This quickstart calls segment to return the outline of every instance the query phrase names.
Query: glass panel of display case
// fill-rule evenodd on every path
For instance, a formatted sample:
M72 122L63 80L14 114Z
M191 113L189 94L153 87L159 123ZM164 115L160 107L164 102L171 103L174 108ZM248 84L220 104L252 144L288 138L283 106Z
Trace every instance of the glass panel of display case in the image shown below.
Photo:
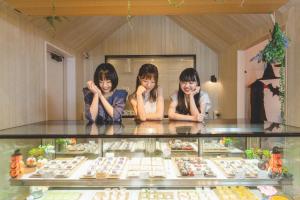
M124 120L122 124L112 124L88 126L84 123L74 123L54 122L21 127L3 132L2 137L15 137L10 139L0 139L0 147L3 155L0 159L6 166L1 164L0 199L24 199L24 195L32 199L41 194L41 199L51 199L56 193L60 198L89 199L115 197L119 198L140 199L155 198L192 199L196 196L204 198L212 197L217 200L236 197L240 199L247 199L280 198L273 195L286 195L295 197L299 194L300 138L296 129L288 127L278 132L270 132L257 125L241 124L218 124L210 123L206 124L169 122L138 123L132 120ZM21 133L21 130L30 130L34 133L27 132L28 135L10 135L10 133ZM57 134L64 129L66 134ZM205 130L202 134L203 126ZM47 133L42 135L43 131Z

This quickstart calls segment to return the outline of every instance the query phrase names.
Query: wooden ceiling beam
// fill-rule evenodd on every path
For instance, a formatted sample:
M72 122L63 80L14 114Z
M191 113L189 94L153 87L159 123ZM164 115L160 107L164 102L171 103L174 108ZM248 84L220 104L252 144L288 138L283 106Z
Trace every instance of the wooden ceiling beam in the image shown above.
M131 0L131 15L137 16L146 15L196 15L212 13L219 13L223 14L234 13L240 14L259 13L270 13L275 11L288 2L288 0L246 0L242 7L241 4L241 0L185 0L183 5L178 8L169 5L167 0ZM55 15L60 16L102 16L106 15L113 16L126 16L128 13L127 0L55 0ZM38 16L46 16L53 15L53 10L51 0L5 0L17 9L29 15Z

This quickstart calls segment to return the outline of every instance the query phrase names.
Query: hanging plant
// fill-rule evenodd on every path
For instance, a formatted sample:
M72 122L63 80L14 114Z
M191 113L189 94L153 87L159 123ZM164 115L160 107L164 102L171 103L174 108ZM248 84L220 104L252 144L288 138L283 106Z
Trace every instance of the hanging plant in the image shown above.
M184 4L184 0L168 0L169 5L173 7L179 8L180 7Z
M282 64L283 62L285 57L286 49L288 46L288 40L286 36L281 30L278 23L275 23L274 28L272 34L272 39L262 52L262 60L267 63L277 63Z
M245 2L245 0L241 0L241 2L240 6L243 7Z
M132 20L131 9L131 0L128 0L127 5L127 21L130 28L133 29L132 21L130 20Z
M263 62L273 64L279 64L280 66L280 71L279 69L280 76L280 80L279 82L280 86L279 97L281 105L280 107L282 123L285 124L285 82L286 84L285 75L285 60L286 50L288 46L289 41L287 37L282 31L277 21L274 25L274 26L273 30L271 34L271 39L269 42L262 51L259 52L256 56L251 59L251 61L255 60L259 62L257 63Z
M271 40L269 42L262 51L259 52L255 57L251 59L251 61L255 60L259 62L258 63L262 62L269 63L275 63L282 64L284 61L286 50L288 46L288 39L286 35L282 32L278 23L275 23L271 36Z
M62 19L68 20L68 18L64 16L60 17L61 16L56 16L56 12L55 1L53 0L51 1L52 9L52 16L46 16L45 18L46 20L53 29L55 31L56 31L55 22L61 22L64 20Z

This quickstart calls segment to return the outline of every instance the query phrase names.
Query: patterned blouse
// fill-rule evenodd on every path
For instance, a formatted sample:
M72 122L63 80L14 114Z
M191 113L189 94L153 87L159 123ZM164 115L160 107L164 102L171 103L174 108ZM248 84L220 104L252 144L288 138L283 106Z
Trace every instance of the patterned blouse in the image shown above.
M95 121L92 118L90 111L90 107L92 103L93 99L93 93L87 88L83 88L84 99L85 103L85 116L87 120L91 123L95 122L98 123L117 122L121 122L122 114L125 107L127 95L128 95L127 91L123 90L115 90L111 96L107 99L110 104L112 105L113 109L113 117L110 117L109 115L104 108L100 100L99 101L98 110L98 114Z

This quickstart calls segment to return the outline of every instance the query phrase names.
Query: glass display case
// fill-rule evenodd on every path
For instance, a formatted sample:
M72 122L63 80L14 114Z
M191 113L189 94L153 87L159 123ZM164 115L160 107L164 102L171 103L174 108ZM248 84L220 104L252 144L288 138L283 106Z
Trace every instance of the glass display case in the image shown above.
M205 124L190 122L177 122L166 120L159 122L145 122L139 123L131 119L124 119L121 124L107 124L103 125L87 124L83 121L55 121L43 122L4 130L0 131L1 160L3 168L1 175L0 199L34 199L47 200L51 199L62 200L105 200L116 199L121 200L174 199L178 200L189 199L233 200L238 199L297 199L300 193L300 129L273 123L255 124L234 120L219 120L209 121Z

